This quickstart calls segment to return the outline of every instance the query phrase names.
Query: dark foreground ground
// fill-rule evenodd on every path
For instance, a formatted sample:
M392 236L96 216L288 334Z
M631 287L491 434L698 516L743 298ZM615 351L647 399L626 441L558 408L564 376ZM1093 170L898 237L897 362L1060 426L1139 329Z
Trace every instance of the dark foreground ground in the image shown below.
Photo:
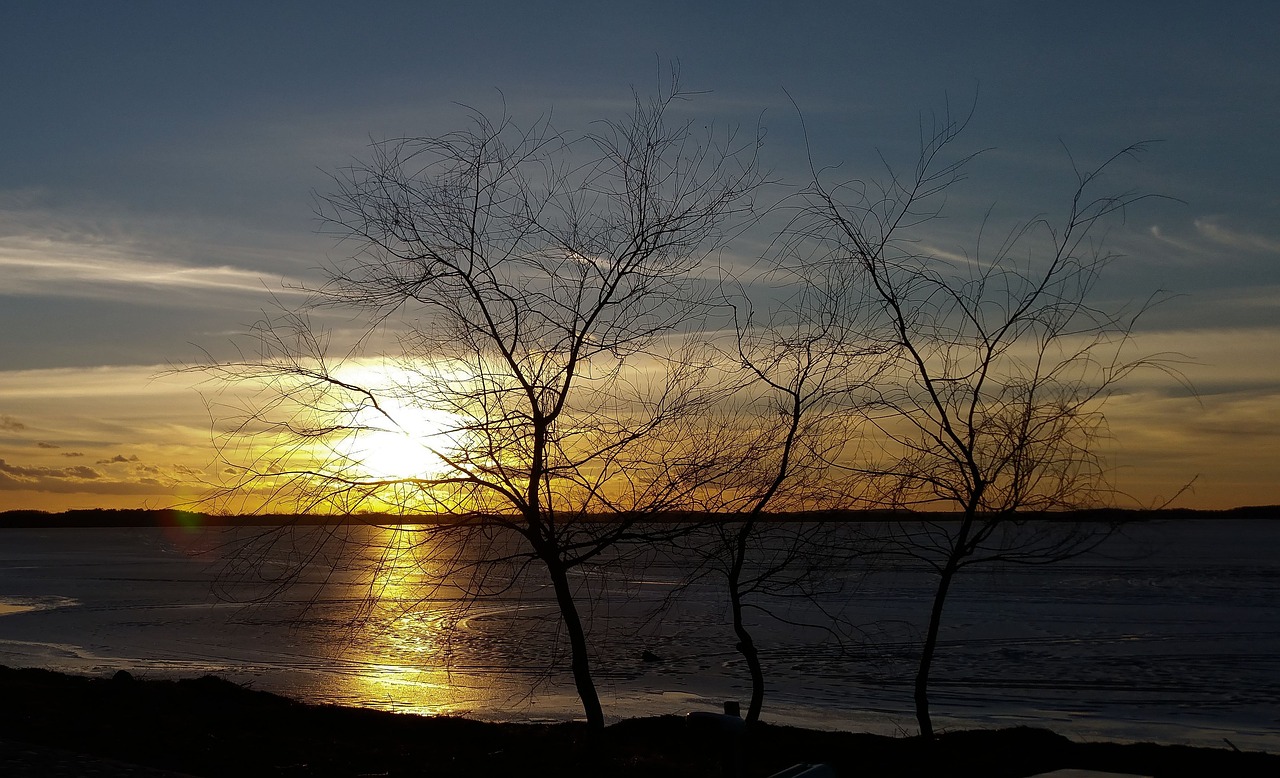
M724 751L717 736L676 717L634 719L610 726L600 738L591 738L581 724L493 724L453 718L429 718L358 709L306 705L211 677L178 681L143 681L123 677L94 679L36 670L0 668L0 775L159 776L158 770L195 776L694 776L721 776ZM1280 776L1280 755L1144 744L1075 743L1045 730L1019 729L946 733L931 747L917 740L763 725L739 742L744 776L768 776L797 763L828 763L842 776L953 776L1016 777L1069 768L1160 776Z

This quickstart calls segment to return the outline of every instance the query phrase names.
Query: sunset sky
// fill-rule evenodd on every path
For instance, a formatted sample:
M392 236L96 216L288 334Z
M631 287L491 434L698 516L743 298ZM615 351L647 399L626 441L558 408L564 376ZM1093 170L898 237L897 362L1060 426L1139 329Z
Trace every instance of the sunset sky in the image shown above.
M1280 503L1280 46L1280 5L1271 2L1181 3L1020 3L811 2L807 3L97 3L7 3L0 15L0 508L167 507L196 498L219 470L206 404L190 375L165 375L167 368L230 354L232 339L265 312L299 299L296 287L319 280L318 266L348 249L319 231L313 196L331 190L328 174L364 155L372 140L447 132L465 124L468 106L529 121L548 113L566 129L626 113L633 88L650 92L661 69L678 60L685 88L702 92L687 108L702 121L767 127L764 161L777 177L804 182L804 150L795 105L803 112L815 160L876 174L880 158L911 164L921 116L950 106L976 111L961 144L983 153L952 198L955 216L932 227L930 242L956 251L973 245L979 215L990 205L997 216L1061 215L1074 185L1071 159L1087 168L1137 140L1160 140L1139 160L1116 170L1115 185L1168 196L1140 204L1107 234L1108 246L1124 255L1099 290L1098 300L1119 305L1162 290L1171 297L1141 322L1139 345L1148 352L1179 352L1195 394L1160 373L1140 374L1107 406L1113 438L1104 444L1126 505L1155 504L1196 478L1175 506L1203 508Z

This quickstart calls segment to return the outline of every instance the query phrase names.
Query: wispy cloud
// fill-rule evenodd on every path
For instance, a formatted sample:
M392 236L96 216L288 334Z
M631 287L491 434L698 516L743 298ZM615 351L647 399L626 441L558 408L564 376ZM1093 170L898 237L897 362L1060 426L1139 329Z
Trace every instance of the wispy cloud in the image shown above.
M1109 403L1107 413L1112 440L1105 448L1115 464L1117 484L1123 490L1138 494L1169 495L1195 477L1195 488L1176 503L1181 507L1216 507L1274 503L1274 464L1280 452L1277 418L1280 413L1280 393L1243 391L1197 398L1169 396L1147 392L1119 396Z
M1232 229L1222 225L1214 218L1195 219L1194 225L1199 234L1216 243L1239 250L1255 252L1280 253L1280 238Z
M164 291L166 299L186 290L194 300L226 303L225 295L291 295L301 282L290 276L314 247L242 226L229 243L227 226L214 216L203 219L180 215L126 211L117 203L54 194L38 189L0 189L0 295L37 294L56 297L118 298L131 293L150 305L158 302L155 291Z
M34 294L63 297L118 297L120 288L129 287L157 290L288 296L301 293L295 289L299 284L253 271L229 266L196 266L158 259L138 257L125 248L72 243L28 237L0 237L0 273L5 279L0 294L11 295Z
M1150 236L1161 244L1171 247L1183 252L1199 254L1203 249L1186 240L1171 236L1159 225L1153 225L1148 229Z
M189 376L167 374L170 365L134 365L81 368L59 368L9 371L0 371L0 400L10 401L27 399L90 398L122 397L137 398L159 395L193 395L192 387L195 381ZM2 416L0 420L0 428L14 431L25 429L27 425L11 416Z
M1202 216L1188 224L1176 224L1170 228L1160 225L1150 225L1146 232L1164 251L1149 252L1149 256L1164 262L1170 261L1170 250L1182 260L1198 264L1208 257L1216 261L1230 260L1234 256L1221 250L1226 248L1245 255L1257 255L1261 253L1280 253L1280 237L1227 226L1220 216ZM1144 252L1138 251L1137 256L1143 256Z
M1140 354L1163 354L1174 368L1202 395L1250 390L1265 391L1275 386L1275 364L1280 358L1280 333L1276 328L1258 327L1239 327L1215 329L1172 329L1139 333L1130 346L1129 356L1134 357ZM1177 396L1188 394L1183 387L1158 371L1147 371L1136 374L1125 383L1126 388L1159 391Z

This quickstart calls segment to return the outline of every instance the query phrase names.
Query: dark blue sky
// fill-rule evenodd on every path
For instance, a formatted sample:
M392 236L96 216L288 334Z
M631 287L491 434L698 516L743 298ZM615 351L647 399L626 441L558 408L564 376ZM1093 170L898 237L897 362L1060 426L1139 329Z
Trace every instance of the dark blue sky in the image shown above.
M956 214L928 237L941 246L961 247L977 231L972 216L991 205L1009 218L1059 210L1073 183L1066 148L1086 166L1137 140L1162 140L1138 165L1126 166L1116 182L1179 199L1145 204L1108 237L1126 255L1102 293L1120 301L1160 288L1184 296L1158 309L1145 325L1153 348L1184 351L1200 363L1187 368L1204 395L1199 403L1164 385L1136 387L1130 405L1117 405L1123 428L1174 430L1131 444L1145 451L1184 451L1164 464L1173 474L1217 473L1214 485L1197 487L1218 503L1280 464L1280 305L1280 152L1275 139L1280 126L1280 6L1269 2L1187 3L916 3L893 2L735 3L285 3L8 3L0 12L0 392L0 414L15 421L0 431L0 460L54 468L34 444L70 438L102 412L75 405L55 424L39 381L77 382L95 367L145 377L167 362L191 360L251 322L287 281L312 279L325 257L341 249L316 231L311 193L326 190L326 174L362 154L371 139L449 131L466 121L462 103L528 120L549 112L568 130L626 111L632 87L649 92L663 69L678 60L685 87L706 92L687 106L701 120L767 127L766 162L782 177L803 179L799 123L787 93L803 110L817 160L863 175L876 172L878 155L910 163L920 117L945 106L977 109L964 143L987 149L954 199ZM1219 451L1248 434L1253 465L1202 463L1194 450ZM128 449L130 423L81 439Z

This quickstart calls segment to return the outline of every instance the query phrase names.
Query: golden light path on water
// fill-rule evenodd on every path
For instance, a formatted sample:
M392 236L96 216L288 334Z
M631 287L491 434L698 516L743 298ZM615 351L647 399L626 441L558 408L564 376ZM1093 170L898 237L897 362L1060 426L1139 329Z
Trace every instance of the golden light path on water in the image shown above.
M478 707L491 707L494 695L505 693L494 687L492 668L452 667L453 641L480 612L462 602L463 594L434 555L439 539L427 536L420 528L371 527L349 594L353 601L359 600L362 613L353 622L352 639L345 641L336 659L347 671L335 673L331 696L363 706L427 715L464 715Z

